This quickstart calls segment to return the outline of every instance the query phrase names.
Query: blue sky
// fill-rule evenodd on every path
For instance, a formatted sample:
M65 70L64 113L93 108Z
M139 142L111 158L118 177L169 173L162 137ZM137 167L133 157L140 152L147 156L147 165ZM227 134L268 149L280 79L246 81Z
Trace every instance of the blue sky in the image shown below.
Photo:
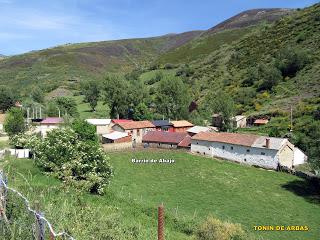
M193 30L202 30L207 29L232 16L242 11L254 8L276 7L295 8L309 6L319 1L311 0L227 0L222 1L206 0L50 0L46 1L34 0L0 0L0 54L12 55L45 48L67 43L108 40L126 38L157 36L169 33L176 33Z

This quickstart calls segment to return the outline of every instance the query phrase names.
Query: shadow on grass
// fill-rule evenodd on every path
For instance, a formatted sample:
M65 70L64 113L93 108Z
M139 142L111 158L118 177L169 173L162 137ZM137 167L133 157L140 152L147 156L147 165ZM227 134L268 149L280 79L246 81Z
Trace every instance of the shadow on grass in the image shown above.
M298 179L300 180L295 180L287 183L287 184L282 185L282 189L283 188L294 193L299 196L303 197L309 202L317 204L320 204L320 184L318 180L310 179L312 180L306 179Z

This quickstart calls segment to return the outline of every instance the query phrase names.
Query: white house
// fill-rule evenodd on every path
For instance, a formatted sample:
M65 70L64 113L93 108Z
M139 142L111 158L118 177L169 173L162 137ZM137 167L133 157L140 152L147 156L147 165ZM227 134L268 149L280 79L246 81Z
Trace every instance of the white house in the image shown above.
M96 133L99 135L106 134L110 132L111 126L110 128L111 119L86 119L86 121L90 124L94 125L96 128Z
M213 132L200 132L192 137L191 142L191 152L221 158L238 162L270 169L276 169L280 166L291 169L295 166L294 157L294 145L284 138L277 138L253 135L249 134L227 133L223 132L219 133Z
M63 118L55 117L49 117L44 119L40 122L40 126L37 126L35 130L36 134L38 132L40 133L42 137L46 137L47 133L52 130L61 127L61 126L64 122Z
M294 149L294 166L302 164L306 162L308 158L307 155L305 155L303 151L296 147Z

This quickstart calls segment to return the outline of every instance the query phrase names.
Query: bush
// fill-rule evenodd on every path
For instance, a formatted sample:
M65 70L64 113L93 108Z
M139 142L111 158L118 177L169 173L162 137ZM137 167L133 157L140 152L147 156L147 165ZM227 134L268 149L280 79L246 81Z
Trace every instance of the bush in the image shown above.
M63 129L56 129L49 132L46 138L33 143L32 150L34 151L37 165L46 171L51 173L68 184L88 191L92 193L103 194L105 189L109 182L113 174L112 170L108 162L108 158L100 147L98 143L90 141L81 141L78 134L73 130L69 128Z
M23 111L19 108L15 107L12 107L9 111L6 119L4 124L4 128L8 135L11 136L21 133L23 133L26 129L25 123L24 120L24 115Z
M234 224L226 222L223 222L219 220L212 217L208 217L206 221L199 227L196 233L196 239L199 240L243 240L248 239L248 238L245 233L240 224Z

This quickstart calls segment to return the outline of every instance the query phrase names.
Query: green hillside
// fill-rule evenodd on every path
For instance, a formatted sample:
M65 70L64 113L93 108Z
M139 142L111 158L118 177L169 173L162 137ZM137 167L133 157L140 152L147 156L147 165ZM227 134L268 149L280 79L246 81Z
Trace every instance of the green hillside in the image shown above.
M71 85L82 80L102 79L106 72L125 72L138 66L142 66L146 64L161 53L177 47L189 41L200 34L200 31L193 31L180 34L172 34L159 37L140 39L132 39L113 41L86 43L65 45L39 51L35 51L21 55L13 56L0 62L0 85L6 85L14 88L23 89L27 88L34 84L42 86L49 90L56 88L58 86L65 84Z

